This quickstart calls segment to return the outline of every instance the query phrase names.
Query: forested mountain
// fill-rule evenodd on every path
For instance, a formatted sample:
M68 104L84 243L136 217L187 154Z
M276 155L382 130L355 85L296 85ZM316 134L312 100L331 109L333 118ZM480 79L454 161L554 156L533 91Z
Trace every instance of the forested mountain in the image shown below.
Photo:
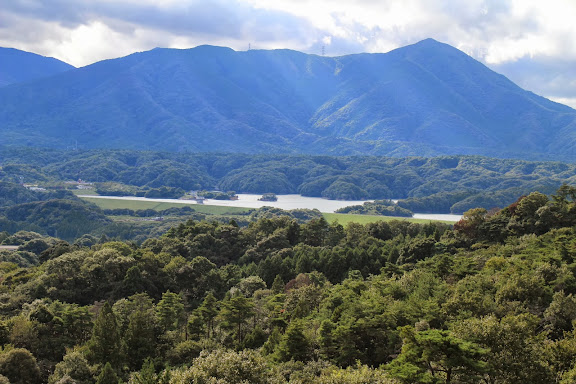
M28 84L0 89L0 132L6 144L57 147L159 149L173 151L211 151L351 154L424 155L461 153L540 158L573 158L576 111L526 91L453 47L429 39L385 54L362 54L339 57L324 57L286 50L236 52L227 48L204 46L185 50L159 49L101 62Z
M54 58L41 56L36 54L11 48L6 48L0 47L0 87L16 83L27 82L41 78L50 76L70 70L75 68L73 66Z

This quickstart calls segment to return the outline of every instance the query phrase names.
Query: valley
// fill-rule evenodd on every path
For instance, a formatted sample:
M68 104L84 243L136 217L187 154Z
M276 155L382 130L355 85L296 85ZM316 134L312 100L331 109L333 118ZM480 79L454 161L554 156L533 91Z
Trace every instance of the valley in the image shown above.
M12 49L0 50L0 384L311 384L388 384L575 383L576 377L576 110L525 90L458 49L430 38L388 52L324 56L283 49L236 51L229 48L205 45L187 49L157 48L76 68L56 59ZM114 33L128 26L118 23Z

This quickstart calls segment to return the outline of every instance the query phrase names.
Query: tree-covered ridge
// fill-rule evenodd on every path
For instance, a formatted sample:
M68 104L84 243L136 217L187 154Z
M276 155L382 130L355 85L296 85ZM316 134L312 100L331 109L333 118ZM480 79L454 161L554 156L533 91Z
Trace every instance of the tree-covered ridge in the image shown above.
M449 156L433 158L343 157L315 156L221 154L199 154L125 151L64 151L5 148L0 150L0 180L18 182L22 176L26 182L43 183L66 180L82 180L100 183L111 182L134 186L143 195L157 193L163 188L180 188L184 190L218 189L240 193L298 193L303 195L333 199L403 199L398 205L415 212L460 213L472 208L481 207L488 208L509 206L518 196L537 190L548 194L553 192L564 183L576 184L576 164L556 162L534 162L506 159L496 159L472 156Z
M576 331L572 320L576 317L576 231L576 190L564 185L551 198L534 192L499 211L470 210L454 228L441 224L417 224L398 221L342 226L315 219L302 224L289 217L263 217L243 228L235 224L189 220L163 235L138 244L85 238L72 244L24 232L0 235L3 241L10 237L38 259L29 266L6 261L0 264L0 297L1 331L0 373L12 382L41 383L74 382L90 383L117 382L119 378L132 383L242 383L571 383L576 375Z
M378 200L371 202L366 202L361 205L355 205L342 208L335 211L337 213L362 214L369 215L376 215L400 217L410 217L414 214L410 210L401 207L389 200Z

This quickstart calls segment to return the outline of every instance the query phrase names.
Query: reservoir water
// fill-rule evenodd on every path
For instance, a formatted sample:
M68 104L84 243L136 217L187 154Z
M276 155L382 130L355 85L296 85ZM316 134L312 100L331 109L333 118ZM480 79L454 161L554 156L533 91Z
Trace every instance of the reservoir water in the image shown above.
M204 204L209 205L254 208L259 208L265 206L275 207L287 210L296 209L317 209L321 212L328 213L332 213L337 209L353 205L361 205L366 201L346 200L330 200L322 198L301 196L297 194L277 195L278 200L274 202L262 201L257 200L263 195L257 194L238 194L238 200L222 200L206 199ZM145 201L165 202L187 204L197 204L195 200L164 199L153 199L141 197L125 196L104 196L80 195L79 197L114 199ZM455 222L461 219L461 215L441 214L421 214L415 213L413 217L420 219L451 221Z

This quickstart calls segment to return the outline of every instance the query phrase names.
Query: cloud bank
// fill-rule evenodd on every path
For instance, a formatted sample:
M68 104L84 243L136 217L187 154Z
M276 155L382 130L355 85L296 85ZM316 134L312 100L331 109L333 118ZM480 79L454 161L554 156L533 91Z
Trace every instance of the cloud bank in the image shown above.
M385 52L430 37L457 47L526 88L550 98L570 103L576 99L576 46L573 42L576 37L576 2L572 0L551 0L547 2L532 0L417 0L289 0L12 0L0 2L0 45L52 56L78 66L157 47L188 48L203 44L224 45L241 51L249 47L265 49L288 48L306 52L333 56L362 52Z

